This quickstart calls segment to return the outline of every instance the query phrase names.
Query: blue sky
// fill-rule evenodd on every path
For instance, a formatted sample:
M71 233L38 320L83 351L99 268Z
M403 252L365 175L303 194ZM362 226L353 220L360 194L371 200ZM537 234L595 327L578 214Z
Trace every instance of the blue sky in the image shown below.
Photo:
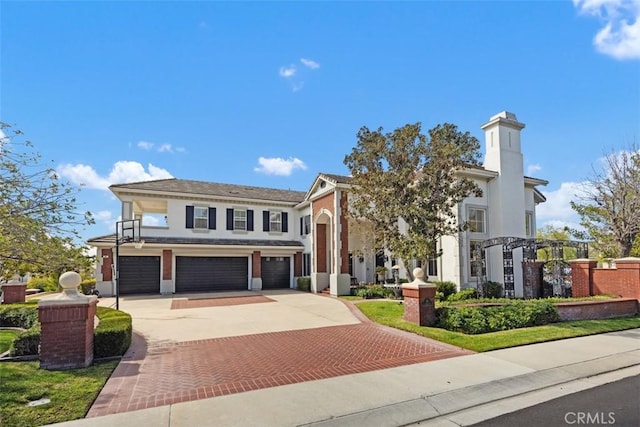
M22 130L46 160L51 160L63 178L83 187L80 194L81 207L94 213L97 223L81 233L87 237L111 233L119 214L119 204L107 189L109 184L167 177L307 190L318 172L347 174L343 159L356 144L356 133L361 126L391 130L407 123L422 122L424 132L439 123L449 122L485 141L480 126L499 111L509 110L527 125L522 134L526 172L549 181L546 203L538 207L538 224L573 224L577 221L569 207L577 183L583 181L606 152L623 148L640 137L640 0L577 0L573 1L381 2L31 2L3 1L0 5L0 120Z

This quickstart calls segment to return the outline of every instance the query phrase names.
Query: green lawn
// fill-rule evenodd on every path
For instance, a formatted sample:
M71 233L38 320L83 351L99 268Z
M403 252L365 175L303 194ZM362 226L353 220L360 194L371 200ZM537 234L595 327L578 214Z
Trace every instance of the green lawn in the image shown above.
M369 301L355 304L370 320L378 323L411 332L430 338L474 351L480 352L535 343L635 328L640 328L640 316L612 319L563 322L541 326L475 335L469 335L432 327L423 327L402 320L404 306L396 301Z
M0 354L1 354L8 350L11 344L15 338L19 333L18 331L10 330L0 330Z
M39 362L0 362L0 426L37 426L83 418L114 369L117 365L117 360L101 363L97 363L87 368L64 371L48 371L39 369ZM39 406L29 407L26 403L42 398L48 398L52 402Z

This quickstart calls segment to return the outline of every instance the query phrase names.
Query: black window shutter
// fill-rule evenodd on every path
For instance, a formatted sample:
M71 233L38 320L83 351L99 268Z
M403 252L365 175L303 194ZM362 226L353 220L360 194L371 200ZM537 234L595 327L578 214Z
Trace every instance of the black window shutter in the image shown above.
M186 215L185 213L186 219L186 228L194 228L194 206L186 206Z
M270 231L270 216L269 211L265 211L267 210L263 211L263 231L267 232Z
M300 221L300 234L301 236L304 235L303 224L303 219L301 216Z
M234 228L234 212L232 208L228 208L227 211L227 220L226 229L229 230L233 230Z
M208 210L208 229L212 229L215 230L216 228L216 208L211 206Z
M288 213L286 212L282 212L281 214L282 228L282 232L288 232Z
M248 210L246 211L247 215L247 230L249 231L253 231L254 229L254 221L253 210Z

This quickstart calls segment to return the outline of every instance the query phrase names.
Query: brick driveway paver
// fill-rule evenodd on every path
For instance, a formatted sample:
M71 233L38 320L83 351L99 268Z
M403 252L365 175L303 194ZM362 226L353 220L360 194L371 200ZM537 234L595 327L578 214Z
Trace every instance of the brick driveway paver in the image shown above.
M258 334L172 343L155 343L147 348L143 337L135 336L133 344L107 383L87 415L91 417L135 410L277 386L371 371L463 355L471 352L421 337L368 322L360 324Z

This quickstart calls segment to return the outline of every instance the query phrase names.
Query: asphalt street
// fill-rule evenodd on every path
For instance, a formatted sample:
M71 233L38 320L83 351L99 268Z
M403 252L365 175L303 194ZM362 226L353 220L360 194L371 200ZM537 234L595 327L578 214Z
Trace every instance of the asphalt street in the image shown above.
M476 427L520 427L593 426L640 427L640 376L632 376L619 381L607 384L569 395L482 422L474 425Z

